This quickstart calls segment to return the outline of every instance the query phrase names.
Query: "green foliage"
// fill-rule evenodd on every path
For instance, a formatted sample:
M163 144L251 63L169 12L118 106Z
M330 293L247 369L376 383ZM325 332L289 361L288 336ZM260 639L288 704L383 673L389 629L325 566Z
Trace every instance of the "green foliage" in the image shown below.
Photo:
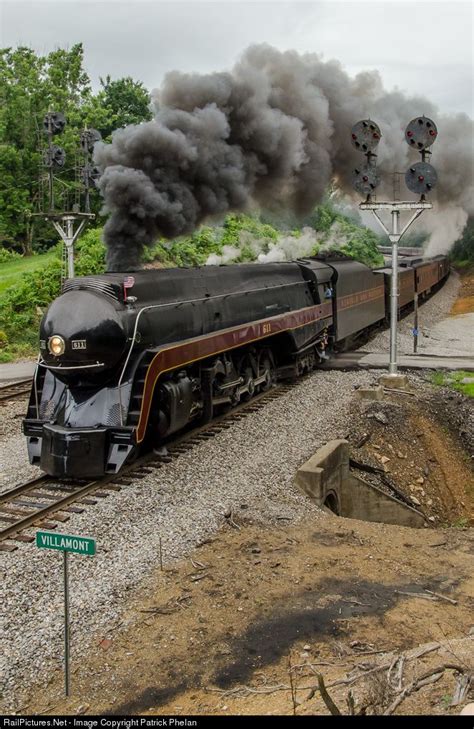
M39 323L48 305L60 293L61 271L61 246L59 245L49 255L37 258L47 260L46 264L32 271L22 271L15 284L6 290L0 298L0 320L2 328L0 335L0 361L9 361L19 356L27 356L37 351ZM101 273L105 268L105 248L101 238L101 229L87 231L77 243L76 252L75 268L77 276ZM2 341L1 333L6 337Z
M461 393L470 398L474 398L474 383L463 383L462 379L472 379L474 376L473 372L465 371L460 371L447 373L438 371L432 374L431 380L435 385L451 387Z
M0 248L0 264L9 263L13 261L17 261L21 259L20 255L14 251L11 251L5 248Z
M259 218L239 213L241 214L230 214L226 216L223 226L223 232L221 241L222 245L227 245L238 246L240 242L242 232L247 233L257 239L262 239L277 240L280 232L269 224L263 223Z
M0 247L29 254L33 250L43 250L51 246L57 238L52 227L40 219L30 217L42 201L38 178L41 162L41 155L38 149L39 141L46 142L42 127L45 112L51 110L64 112L67 120L65 131L54 140L66 151L66 164L54 186L56 200L67 191L68 199L63 201L66 208L74 201L75 181L75 166L79 144L79 133L87 126L97 128L105 138L110 136L112 129L149 119L148 93L142 84L129 77L112 81L109 76L102 83L102 89L93 94L88 76L83 67L83 46L79 43L68 49L58 49L46 55L41 55L26 47L0 49ZM99 196L95 195L92 202L92 212L98 212L100 204Z
M474 263L474 218L470 217L461 237L454 245L451 252L451 258L458 266L463 264L463 267L467 267L468 263Z
M132 124L136 124L151 119L150 103L149 94L141 82L134 81L131 77L127 77L113 81L109 75L104 79L100 78L102 89L94 99L94 108L100 106L104 113L104 121L99 123L97 127L101 133L103 137L109 137L114 130Z
M46 255L21 256L15 253L11 253L5 249L0 249L1 253L2 261L0 261L0 295L11 286L21 283L21 280L24 274L42 268L50 261L54 254L54 250L49 251Z
M39 324L44 311L53 298L57 296L60 290L61 262L59 258L54 258L48 265L40 269L24 274L18 284L7 289L0 300L0 320L9 345L6 351L11 356L19 354L29 348L33 351L37 349L38 333Z
M223 229L218 227L203 226L191 235L186 237L182 237L171 241L160 240L157 244L146 252L145 261L157 260L165 266L193 266L205 264L209 256L213 253L220 253L223 245Z
M380 243L378 236L372 231L366 228L361 227L338 217L338 228L342 235L346 238L347 242L340 246L339 250L349 256L365 264L370 267L374 267L383 265L384 259L377 247Z
M328 233L335 221L341 217L330 203L326 201L326 202L316 208L314 212L310 217L307 224L309 225L319 232Z
M102 239L102 229L90 229L79 239L76 245L75 275L80 276L104 273L105 269L105 246Z

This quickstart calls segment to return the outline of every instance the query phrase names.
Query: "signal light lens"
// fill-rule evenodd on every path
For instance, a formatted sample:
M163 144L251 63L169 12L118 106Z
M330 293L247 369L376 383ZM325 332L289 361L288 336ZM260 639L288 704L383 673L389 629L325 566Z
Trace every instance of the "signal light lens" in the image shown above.
M357 139L357 135L353 133L352 134L352 139L355 140Z
M422 182L424 181L424 177L423 175L419 175L418 178L419 181Z
M53 336L49 338L48 344L49 352L55 356L60 356L64 353L65 349L65 341L61 336L57 335L53 335Z
M413 132L410 130L408 132L407 130L407 135L410 139L413 135Z
M368 181L368 177L367 176L363 176L363 181L366 182Z
M436 134L436 133L432 128L429 133L431 137L432 136L435 136Z

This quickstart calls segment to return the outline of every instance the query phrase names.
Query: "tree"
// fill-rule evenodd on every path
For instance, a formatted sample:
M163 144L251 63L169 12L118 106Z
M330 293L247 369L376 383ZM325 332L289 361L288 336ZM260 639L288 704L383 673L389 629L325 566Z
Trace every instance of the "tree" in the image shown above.
M47 111L59 111L66 115L67 125L62 134L54 138L54 142L66 150L66 163L54 185L56 198L64 191L69 191L68 207L74 201L80 132L87 126L98 129L104 137L109 136L114 128L132 123L138 123L151 117L148 92L142 85L129 77L113 81L107 76L100 91L94 95L91 89L90 80L83 67L83 47L79 42L68 50L58 49L46 55L38 55L32 49L25 47L0 49L0 246L25 253L32 252L34 232L34 248L41 249L50 245L58 239L50 225L30 216L35 210L44 209L43 186L39 180L47 175L42 167L40 145L47 144L42 124ZM96 199L93 211L97 212L101 202Z
M95 100L95 105L100 105L106 110L107 119L101 122L98 128L103 137L108 137L115 129L149 120L152 118L149 93L141 82L134 81L130 76L113 81L109 75L105 79L100 78L102 88Z
M472 216L468 221L461 237L455 243L450 254L452 259L459 262L474 262L474 219Z

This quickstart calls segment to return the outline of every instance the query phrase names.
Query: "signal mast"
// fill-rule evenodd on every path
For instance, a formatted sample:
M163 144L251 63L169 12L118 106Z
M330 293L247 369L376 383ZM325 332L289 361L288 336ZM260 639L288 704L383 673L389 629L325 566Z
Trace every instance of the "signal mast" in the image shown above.
M413 119L407 126L405 132L405 139L409 146L421 154L421 162L413 163L405 174L405 184L410 191L421 196L417 202L396 200L376 202L371 198L380 182L380 178L376 168L376 149L382 136L379 127L374 121L367 119L357 122L351 130L351 138L353 146L367 157L367 163L355 169L353 173L353 187L360 193L366 196L365 201L359 204L359 209L371 211L375 218L389 238L392 247L391 268L392 268L390 302L390 337L389 380L392 386L396 386L399 381L397 358L398 284L398 245L401 238L413 223L425 210L432 209L432 204L426 200L426 196L437 184L437 173L433 166L427 162L431 153L428 149L436 139L438 133L435 123L424 115ZM385 224L377 212L383 210L389 211L391 215L391 231ZM409 211L413 214L400 231L400 215L401 211ZM415 312L417 312L417 297L415 293ZM415 321L415 338L417 335L417 321Z
M64 168L66 161L66 154L64 148L53 143L53 137L62 133L66 125L66 120L63 114L59 112L49 111L43 119L43 131L47 137L47 146L44 150L42 160L42 166L46 169L48 182L45 209L33 214L34 217L41 217L52 224L64 243L65 263L68 278L74 277L74 245L87 223L96 217L90 211L90 201L89 190L96 185L99 175L98 169L92 165L91 158L94 144L101 139L100 133L93 129L85 129L80 136L81 156L79 166L76 166L76 183L79 182L85 193L85 210L81 211L80 199L70 205L66 194L63 201L63 210L56 210L56 204L54 183L57 179L55 173Z

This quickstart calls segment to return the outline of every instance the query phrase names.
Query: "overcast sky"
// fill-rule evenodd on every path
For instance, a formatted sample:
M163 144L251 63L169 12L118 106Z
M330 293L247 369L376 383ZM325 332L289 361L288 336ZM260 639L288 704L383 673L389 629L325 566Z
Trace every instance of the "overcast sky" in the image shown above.
M225 0L218 2L162 2L158 0L129 0L125 2L85 0L62 0L55 2L11 0L0 0L0 42L2 47L27 45L43 53L82 41L85 49L85 66L95 85L100 77L109 73L114 78L129 75L144 82L149 89L158 86L165 73L173 69L202 72L229 69L242 51L251 43L267 42L282 50L291 48L322 54L325 59L338 58L351 75L365 69L378 69L387 88L397 87L409 93L425 94L444 111L473 113L473 2L399 2L395 1L354 2L252 2Z

